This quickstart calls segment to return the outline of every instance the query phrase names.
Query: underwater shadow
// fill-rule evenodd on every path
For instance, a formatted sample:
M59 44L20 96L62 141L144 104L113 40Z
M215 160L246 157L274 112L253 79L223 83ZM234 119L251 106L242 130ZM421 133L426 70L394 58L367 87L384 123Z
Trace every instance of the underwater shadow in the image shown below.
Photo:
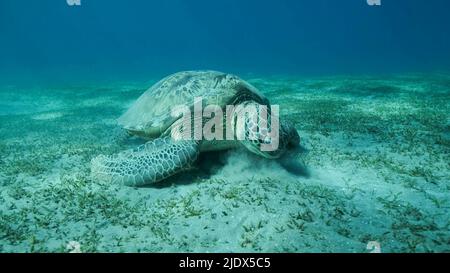
M199 156L198 160L191 170L187 170L177 174L157 183L144 186L141 188L153 188L160 189L175 186L187 185L200 182L200 180L205 180L209 179L218 173L227 163L228 155L227 151L215 151L211 152L202 152ZM309 178L311 173L309 169L303 161L287 161L285 162L276 160L281 168L285 170L290 174L297 177ZM263 160L271 160L269 159L260 159Z
M200 153L199 157L195 165L190 169L174 175L157 183L144 186L142 188L155 188L159 189L169 187L171 186L186 185L199 182L199 180L208 179L218 172L220 169L226 165L226 157L225 152L221 151L217 152L204 152Z
M297 177L310 178L311 174L310 170L303 161L301 162L282 163L280 164L288 173Z

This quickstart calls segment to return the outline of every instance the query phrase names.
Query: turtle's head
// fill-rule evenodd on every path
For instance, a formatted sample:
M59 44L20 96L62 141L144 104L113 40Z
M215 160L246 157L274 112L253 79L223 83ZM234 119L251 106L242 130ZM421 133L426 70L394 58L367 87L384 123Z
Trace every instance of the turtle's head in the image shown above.
M303 163L300 156L307 153L307 149L302 146L300 142L300 137L295 127L289 122L284 122L280 124L279 140L280 144L280 148L284 153L279 157L278 162L288 171L295 174L300 175L307 175L308 173L306 168Z
M300 147L300 137L297 131L293 125L289 122L285 122L281 123L279 136L280 136L280 145L282 149L284 148L286 152L295 150Z

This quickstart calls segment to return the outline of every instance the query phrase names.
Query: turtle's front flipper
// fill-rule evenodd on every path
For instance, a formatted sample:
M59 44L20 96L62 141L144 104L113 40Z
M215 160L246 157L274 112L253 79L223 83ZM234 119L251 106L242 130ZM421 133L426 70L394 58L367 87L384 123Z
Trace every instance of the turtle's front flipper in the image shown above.
M128 150L115 155L109 156L100 155L92 160L91 165L91 172L93 177L113 181L121 182L129 186L140 186L153 183L158 182L181 171L189 168L192 163L196 161L199 153L199 143L195 141L182 140L176 141L169 137L165 137L150 141L133 150Z

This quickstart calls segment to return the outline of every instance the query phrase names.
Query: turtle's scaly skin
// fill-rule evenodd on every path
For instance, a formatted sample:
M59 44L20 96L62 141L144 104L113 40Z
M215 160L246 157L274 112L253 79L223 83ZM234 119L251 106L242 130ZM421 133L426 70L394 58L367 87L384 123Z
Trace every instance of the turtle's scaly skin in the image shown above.
M123 183L128 186L136 186L143 185L151 181L159 181L164 179L179 171L189 168L191 162L195 161L199 155L198 143L190 141L181 141L173 142L170 138L166 137L151 141L132 150L124 151L116 155L110 156L100 155L92 160L92 172L100 179Z

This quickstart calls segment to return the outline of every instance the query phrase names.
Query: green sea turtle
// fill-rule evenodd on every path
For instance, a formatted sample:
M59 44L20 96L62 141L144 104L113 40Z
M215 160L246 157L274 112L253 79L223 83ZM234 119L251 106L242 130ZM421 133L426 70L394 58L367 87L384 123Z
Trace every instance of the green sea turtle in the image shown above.
M296 129L291 124L281 121L279 125L277 150L262 151L261 147L267 140L268 130L258 131L263 120L270 125L274 117L270 110L265 120L261 117L257 122L245 113L244 126L239 127L235 119L225 125L225 129L235 135L244 128L258 132L258 139L249 139L247 133L244 139L224 140L186 139L174 138L174 127L179 126L183 118L174 115L171 109L178 105L187 105L188 109L193 109L195 98L201 97L204 105L215 105L223 109L230 105L234 106L239 105L251 106L255 105L260 110L262 105L269 106L269 101L253 86L234 75L213 71L186 71L173 74L161 80L141 95L138 99L118 120L118 124L130 133L150 140L135 149L124 151L112 156L99 155L91 161L91 172L96 178L118 181L130 186L140 186L157 182L169 177L179 172L190 168L197 159L200 152L205 151L223 150L242 146L254 153L267 158L280 160L288 168L294 166L295 156L301 150L300 139ZM234 110L227 115L236 116L241 110ZM201 127L210 119L202 117Z

